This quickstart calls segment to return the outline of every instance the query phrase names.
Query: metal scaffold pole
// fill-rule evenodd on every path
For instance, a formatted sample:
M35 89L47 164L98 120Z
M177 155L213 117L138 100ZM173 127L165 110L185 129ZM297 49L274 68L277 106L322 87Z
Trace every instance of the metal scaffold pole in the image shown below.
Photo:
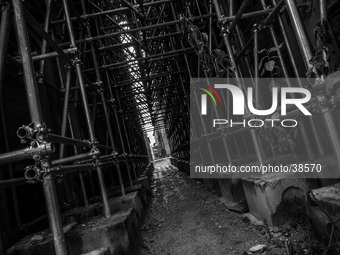
M77 77L79 81L79 84L81 95L85 116L88 130L90 138L90 142L92 143L92 148L97 150L96 146L97 140L96 140L89 109L88 104L87 95L85 89L85 85L80 64L79 58L75 54L74 60ZM108 202L108 198L106 190L105 185L102 169L98 156L94 156L99 183L102 198L104 207L104 213L106 218L110 218L111 214ZM63 6L65 14L66 22L71 43L71 48L75 48L76 46L74 33L72 24L71 19L70 12L67 0L63 0Z
M304 62L307 68L311 68L310 63L311 58L312 60L313 55L312 48L309 41L307 34L305 30L304 25L301 19L300 14L295 2L292 0L284 0L286 5L287 9L293 28L295 34L298 42L299 47L303 57ZM334 119L329 107L321 106L321 113L324 123L333 151L334 155L336 158L338 166L340 167L340 140L339 136Z
M21 0L12 0L15 20L15 24L17 36L17 40L19 47L23 65L24 75L24 79L31 119L34 124L34 128L39 129L43 132L45 132L40 103L34 71L29 42L26 25L25 23L23 5ZM50 172L52 166L48 155L44 155L40 161L41 167L46 171L43 178L43 185L50 228L53 236L56 254L61 255L66 255L68 254L62 226L54 179L54 174ZM43 143L46 141L41 141L39 142Z
M236 14L231 27L232 29L228 28L222 23L220 28L221 28L222 35L224 43L226 47L230 60L231 64L234 68L234 73L237 83L238 86L242 86L242 84L241 77L237 68L236 59L235 61L234 52L231 43L230 44L229 34L233 28L236 26L237 22L234 22L239 20L243 14L245 7L248 2L249 1L244 1L241 7ZM261 165L264 163L263 151L257 135L255 131L255 129L251 129L250 131L255 150L257 157L257 159ZM221 20L222 16L218 0L213 0L213 4L215 8L218 20Z

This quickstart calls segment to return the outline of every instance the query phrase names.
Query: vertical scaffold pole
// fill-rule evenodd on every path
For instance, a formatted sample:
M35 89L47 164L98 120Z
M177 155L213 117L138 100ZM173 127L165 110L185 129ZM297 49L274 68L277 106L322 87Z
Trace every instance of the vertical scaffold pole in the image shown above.
M43 123L42 112L37 87L31 54L29 41L26 24L24 18L24 12L22 0L12 0L15 20L15 25L17 37L17 41L19 48L23 66L24 76L24 80L31 119L34 124L34 128L39 128ZM47 171L43 178L43 189L44 191L50 228L53 236L55 250L57 255L68 255L65 238L64 236L59 208L55 186L54 178L54 174L49 171ZM41 161L41 166L50 171L51 167L51 162L47 155Z
M312 48L309 41L308 36L306 32L297 7L294 0L284 0L286 5L287 11L289 15L294 32L298 42L299 47L301 52L306 66L309 68L310 66L309 60L313 58ZM338 166L340 167L340 141L339 137L332 113L328 107L323 107L321 114L323 118L325 127L330 140L334 155L336 158Z
M80 64L79 58L75 55L74 62L76 73L78 78L80 91L87 125L88 130L91 142L94 149L96 149L96 145L97 140L96 140L93 126L91 122L90 110L89 109L88 101L85 89L85 85ZM95 156L95 161L96 167L102 199L103 200L104 214L106 218L110 218L111 214L108 202L108 198L106 190L105 185L102 168L99 161L98 156ZM76 42L73 29L70 12L67 0L63 0L63 5L66 21L68 31L71 44L71 48L76 48Z

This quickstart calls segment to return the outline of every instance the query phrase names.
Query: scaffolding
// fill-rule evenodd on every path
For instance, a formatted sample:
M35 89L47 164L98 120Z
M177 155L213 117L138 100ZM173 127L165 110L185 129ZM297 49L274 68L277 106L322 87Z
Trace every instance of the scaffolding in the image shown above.
M253 146L257 162L262 164L269 154L275 155L275 151L268 152L264 148L265 141L260 137L254 128L240 128L212 133L207 128L201 135L190 131L190 124L195 125L189 117L189 107L200 107L196 97L196 105L189 106L190 78L234 77L239 85L243 86L243 77L249 77L252 81L256 104L263 107L263 90L259 83L261 34L266 33L270 39L269 45L275 49L284 77L301 77L309 70L315 69L316 64L310 64L315 52L301 14L312 15L311 0L296 4L294 0L249 1L194 0L190 1L162 0L114 1L101 0L90 1L28 1L0 1L1 12L0 35L0 103L9 84L5 79L9 64L14 72L22 72L30 121L19 125L16 134L20 142L28 147L12 150L8 135L9 130L6 121L12 114L3 103L0 104L4 138L4 152L0 156L0 164L9 168L9 178L0 181L0 188L11 188L17 226L21 224L16 187L27 183L42 183L50 228L54 237L56 255L68 254L62 227L59 204L55 181L61 179L67 200L72 198L72 178L79 178L82 192L82 202L86 207L90 206L90 197L96 195L92 185L98 185L106 219L110 217L107 189L114 186L118 178L121 195L125 195L125 189L133 183L150 161L150 150L147 138L147 133L165 129L171 150L171 155L175 161L188 165L190 156L201 162L208 160L215 164L219 159L214 156L211 141L221 137L224 159L233 165L244 151L246 156L253 154L248 148ZM329 93L326 83L323 87L311 88L314 94L318 92L319 110L336 161L340 167L340 142L332 110L338 99ZM302 138L304 151L310 160L325 155L325 145L320 135L316 118L302 118L293 111L287 114L300 119L298 132ZM336 73L337 58L328 59L326 52L328 45L320 49L323 64L330 72L314 71L323 82L329 73ZM320 27L329 27L326 0L320 0L318 5ZM13 173L16 161L28 162L22 178L15 178ZM55 100L57 110L52 109L49 101L53 95L61 100ZM195 147L195 154L189 156L190 141ZM202 147L208 150L208 159L203 156ZM5 245L0 241L0 254L4 253ZM228 103L225 111L231 116ZM87 172L96 172L96 178ZM103 176L110 176L111 183ZM296 42L300 48L292 46ZM292 87L287 78L287 86ZM292 27L288 32L287 24Z

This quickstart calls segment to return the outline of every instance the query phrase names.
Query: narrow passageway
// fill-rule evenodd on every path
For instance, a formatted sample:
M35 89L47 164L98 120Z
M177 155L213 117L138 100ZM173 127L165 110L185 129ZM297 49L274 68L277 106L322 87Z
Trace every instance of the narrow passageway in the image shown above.
M184 173L180 172L167 161L155 162L154 180L153 185L153 201L142 230L142 236L141 255L151 254L160 255L164 254L179 255L185 254L189 255L224 254L243 254L243 252L256 245L267 243L267 237L260 227L256 227L247 222L243 221L241 215L230 211L223 205L219 197L206 190L202 184L196 180L190 178ZM276 249L276 254L285 254Z
M0 255L138 255L235 254L340 255L340 1L340 0L54 0L0 0Z

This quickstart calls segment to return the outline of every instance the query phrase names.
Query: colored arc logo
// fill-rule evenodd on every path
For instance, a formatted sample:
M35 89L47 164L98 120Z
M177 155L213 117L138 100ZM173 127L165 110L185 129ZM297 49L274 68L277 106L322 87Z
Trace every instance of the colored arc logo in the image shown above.
M207 84L201 83L202 84L209 88L217 97L222 107L222 102L220 97L216 90L214 88ZM213 100L215 104L216 107L217 105L217 103L212 93L206 89L199 87L197 87L208 94Z

